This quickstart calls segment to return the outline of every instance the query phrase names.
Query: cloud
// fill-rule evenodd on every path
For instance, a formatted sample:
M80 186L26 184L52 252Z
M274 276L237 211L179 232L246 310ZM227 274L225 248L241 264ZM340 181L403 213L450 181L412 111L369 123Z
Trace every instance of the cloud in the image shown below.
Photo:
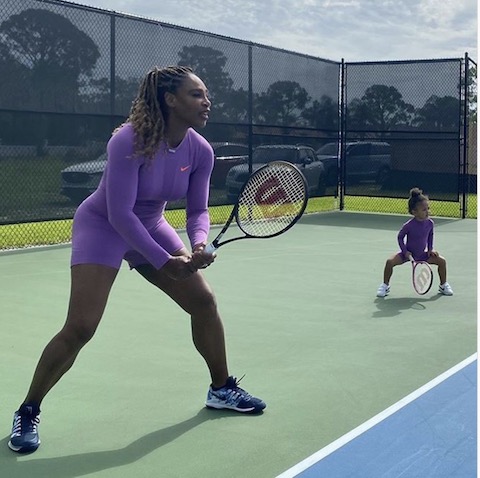
M271 0L267 1L239 0L164 0L160 2L146 2L142 0L97 0L94 6L131 13L164 22L244 40L339 61L343 57L347 61L389 60L406 59L460 57L467 50L473 58L477 59L477 0Z

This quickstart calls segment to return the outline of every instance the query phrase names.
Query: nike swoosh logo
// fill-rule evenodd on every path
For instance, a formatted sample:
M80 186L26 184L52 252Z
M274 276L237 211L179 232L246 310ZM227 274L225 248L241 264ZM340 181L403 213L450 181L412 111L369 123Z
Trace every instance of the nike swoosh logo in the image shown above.
M182 172L184 172L190 168L190 166L184 166L186 167L181 167L180 170Z

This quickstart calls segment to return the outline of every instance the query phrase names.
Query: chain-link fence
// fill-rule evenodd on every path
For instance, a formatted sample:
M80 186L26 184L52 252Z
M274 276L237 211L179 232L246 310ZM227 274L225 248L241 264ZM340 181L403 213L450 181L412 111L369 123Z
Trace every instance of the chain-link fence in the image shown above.
M181 64L191 66L210 88L213 105L210 121L202 133L213 144L216 156L211 185L210 202L213 222L223 222L235 194L227 179L248 164L263 162L276 155L317 172L312 176L310 211L336 208L338 194L342 209L376 210L374 198L404 198L410 187L421 186L435 199L451 201L447 215L459 216L465 191L476 195L475 181L465 181L468 174L476 176L476 167L470 159L468 173L462 171L462 142L465 138L462 93L468 88L462 60L350 64L321 59L158 22L55 0L0 0L0 68L3 77L0 92L0 239L0 249L21 245L69 241L70 221L78 204L96 188L105 165L105 146L113 129L125 120L141 79L153 65ZM169 218L177 227L183 227L182 201L169 205ZM359 162L350 149L356 149Z
M395 198L406 198L411 187L420 187L433 200L450 201L442 210L443 215L458 216L461 191L461 152L460 147L462 131L462 61L458 59L444 60L380 62L370 63L351 63L344 66L346 88L343 107L345 117L341 163L344 174L344 192L345 196ZM356 200L352 197L349 202L350 208L355 208ZM389 203L385 202L386 211Z

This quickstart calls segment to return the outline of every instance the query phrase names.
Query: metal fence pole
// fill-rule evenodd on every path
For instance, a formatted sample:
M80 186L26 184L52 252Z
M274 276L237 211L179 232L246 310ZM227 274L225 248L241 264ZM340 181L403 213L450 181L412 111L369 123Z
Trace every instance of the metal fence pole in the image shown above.
M339 209L343 210L345 206L344 202L345 200L345 190L346 168L346 158L345 154L346 136L346 106L345 102L346 88L346 67L344 59L343 57L341 61L340 78L340 141L339 156L340 160L338 177L337 181L339 190L340 202Z
M252 174L253 166L252 168L253 159L252 161L253 151L253 60L252 45L249 45L248 48L248 109L247 113L248 123L248 142L249 150L248 148L249 160L248 162L249 166L249 174Z
M116 44L115 46L116 38L116 18L115 14L111 14L110 19L110 106L111 124L115 121L116 91ZM112 124L112 131L115 126L116 125Z
M462 219L465 219L467 215L468 183L468 122L469 98L468 86L469 80L469 60L468 53L465 53L463 95L464 93L463 116L463 142L462 153L463 157L462 178L462 202L461 209L462 207L461 215Z

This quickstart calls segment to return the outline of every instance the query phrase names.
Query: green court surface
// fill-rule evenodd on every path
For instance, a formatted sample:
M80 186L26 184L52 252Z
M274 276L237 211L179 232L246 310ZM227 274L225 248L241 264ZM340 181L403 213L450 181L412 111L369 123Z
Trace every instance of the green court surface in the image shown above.
M268 403L263 416L245 416L228 412L207 410L203 406L209 382L207 369L191 343L189 318L169 299L125 267L120 272L98 333L81 353L75 365L47 397L43 405L40 425L41 447L32 455L18 456L7 449L12 413L22 400L43 347L63 324L69 292L69 246L0 254L0 401L0 477L70 478L84 476L99 478L197 478L236 477L272 478L342 436L466 358L477 350L477 229L475 220L436 219L435 248L448 259L448 279L456 294L448 298L437 294L438 275L430 292L421 298L412 290L409 264L395 268L390 295L384 299L375 298L386 257L397 251L396 234L408 216L337 212L307 216L284 236L267 240L238 241L219 249L216 263L204 272L216 293L226 330L231 373L244 377L242 386Z

